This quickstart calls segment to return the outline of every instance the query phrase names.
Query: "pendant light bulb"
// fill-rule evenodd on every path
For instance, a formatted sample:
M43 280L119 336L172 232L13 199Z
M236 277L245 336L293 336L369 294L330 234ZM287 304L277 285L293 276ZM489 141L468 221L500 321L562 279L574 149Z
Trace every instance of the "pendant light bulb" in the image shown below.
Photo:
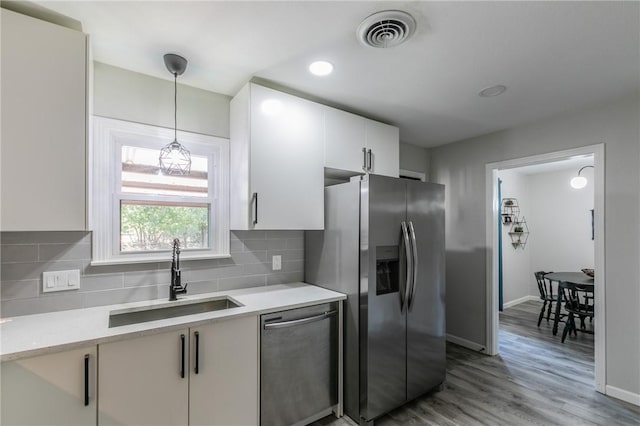
M581 176L581 172L586 168L594 168L594 166L585 166L580 169L579 170L577 176L573 177L570 181L570 184L572 188L577 189L581 189L585 187L587 185L588 181L584 176Z
M585 187L587 184L587 179L584 177L580 176L576 176L571 179L570 184L573 188L577 189L581 189Z
M179 55L171 54L164 54L164 60L165 64L170 73L174 75L174 140L161 149L159 157L159 165L161 173L167 175L186 175L190 174L191 162L190 152L182 145L177 141L177 76L183 74L187 65L187 60Z

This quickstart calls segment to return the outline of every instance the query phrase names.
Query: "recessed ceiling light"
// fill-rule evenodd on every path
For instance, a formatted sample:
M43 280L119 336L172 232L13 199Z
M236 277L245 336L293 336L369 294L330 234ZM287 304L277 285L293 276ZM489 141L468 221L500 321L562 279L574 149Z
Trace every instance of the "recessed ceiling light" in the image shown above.
M309 71L313 74L319 76L325 76L331 74L333 70L333 64L327 61L315 61L309 65Z
M506 86L502 85L496 85L484 89L479 92L479 96L484 97L494 97L499 95L505 92L507 88Z

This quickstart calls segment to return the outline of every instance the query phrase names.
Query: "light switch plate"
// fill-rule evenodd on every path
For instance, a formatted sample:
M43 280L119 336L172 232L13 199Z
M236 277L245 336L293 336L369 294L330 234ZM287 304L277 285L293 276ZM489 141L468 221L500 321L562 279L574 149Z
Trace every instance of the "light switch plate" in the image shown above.
M281 255L274 255L272 258L272 270L281 270L282 268L282 259Z
M54 292L72 290L76 290L80 288L80 279L79 270L52 271L43 272L42 289L42 293L50 292Z

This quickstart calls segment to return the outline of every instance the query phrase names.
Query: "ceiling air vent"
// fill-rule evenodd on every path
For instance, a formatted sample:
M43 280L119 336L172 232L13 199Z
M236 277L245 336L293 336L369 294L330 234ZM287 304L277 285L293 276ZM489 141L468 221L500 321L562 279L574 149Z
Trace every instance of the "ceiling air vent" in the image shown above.
M357 36L361 43L367 46L378 48L387 48L399 45L411 37L415 30L416 24L414 18L409 14L405 12L397 10L389 10L375 13L362 21L357 30Z

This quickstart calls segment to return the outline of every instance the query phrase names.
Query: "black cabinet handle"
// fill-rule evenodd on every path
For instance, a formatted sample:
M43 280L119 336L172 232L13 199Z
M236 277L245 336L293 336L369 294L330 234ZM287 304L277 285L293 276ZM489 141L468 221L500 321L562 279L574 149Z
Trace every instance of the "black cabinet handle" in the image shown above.
M372 167L372 151L370 148L367 152L367 170L370 171L371 171Z
M253 194L254 200L254 218L253 223L254 225L258 223L258 194L257 192Z
M195 363L194 372L195 374L199 374L199 333L197 330L194 334L195 338Z
M89 354L85 354L84 359L84 406L88 406L89 404L89 362L90 356Z
M180 337L181 341L181 367L180 374L181 378L185 378L185 335L181 333Z

